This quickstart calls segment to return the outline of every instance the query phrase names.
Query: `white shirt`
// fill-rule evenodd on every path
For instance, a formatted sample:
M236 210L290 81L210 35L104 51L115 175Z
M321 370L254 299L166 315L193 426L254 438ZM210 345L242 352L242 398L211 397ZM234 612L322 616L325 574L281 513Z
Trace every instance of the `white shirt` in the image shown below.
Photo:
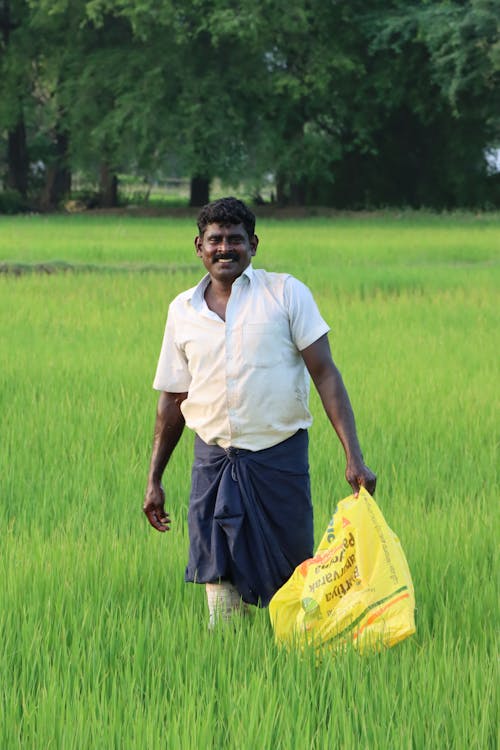
M328 332L329 327L321 316L310 291L303 283L289 275L254 269L249 265L233 283L224 321L206 305L204 294L210 280L208 273L198 285L178 295L172 302L169 308L163 342L153 387L159 391L188 392L188 397L182 402L181 409L187 425L209 444L253 450L268 448L288 438L301 428L308 428L313 420L308 407L309 391L309 377L300 352Z

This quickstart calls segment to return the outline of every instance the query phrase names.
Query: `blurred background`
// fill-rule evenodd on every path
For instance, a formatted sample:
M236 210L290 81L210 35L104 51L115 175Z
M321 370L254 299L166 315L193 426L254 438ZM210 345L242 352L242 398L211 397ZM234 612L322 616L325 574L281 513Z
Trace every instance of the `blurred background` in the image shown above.
M390 0L241 0L237 4L226 0L0 0L0 213L140 206L149 208L198 206L231 189L257 204L281 207L318 206L355 210L393 206L436 209L473 208L488 209L500 206L500 2L496 0L445 0L441 2Z

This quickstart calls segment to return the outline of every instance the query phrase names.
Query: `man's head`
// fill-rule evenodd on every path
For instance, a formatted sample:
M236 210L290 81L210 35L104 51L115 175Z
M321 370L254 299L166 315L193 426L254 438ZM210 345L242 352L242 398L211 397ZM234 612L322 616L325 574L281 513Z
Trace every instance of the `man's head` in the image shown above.
M235 279L242 274L245 269L250 263L257 250L258 238L255 232L255 217L242 201L229 197L212 202L203 207L198 215L198 225L199 233L194 242L197 254L202 260L211 277L212 281L229 288Z
M255 216L243 202L233 197L226 197L212 202L206 205L200 210L197 221L198 228L200 237L202 238L208 224L217 224L225 226L243 224L249 238L253 236L255 232Z

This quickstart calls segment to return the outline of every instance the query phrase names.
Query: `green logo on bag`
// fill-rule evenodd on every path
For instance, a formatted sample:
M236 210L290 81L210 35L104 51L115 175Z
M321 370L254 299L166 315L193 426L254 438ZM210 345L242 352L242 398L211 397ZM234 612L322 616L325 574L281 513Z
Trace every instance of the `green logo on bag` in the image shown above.
M304 621L309 622L321 618L320 606L314 598L306 597L301 600L302 607L304 611Z
M327 535L327 542L330 543L335 539L334 526L334 520L338 509L338 505L337 505L334 510L333 515L329 522L326 533Z

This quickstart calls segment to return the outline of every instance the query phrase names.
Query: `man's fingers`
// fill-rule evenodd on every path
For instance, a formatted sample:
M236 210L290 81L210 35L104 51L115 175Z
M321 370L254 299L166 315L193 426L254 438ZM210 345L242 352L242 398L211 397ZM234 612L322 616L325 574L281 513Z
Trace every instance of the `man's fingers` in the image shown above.
M376 475L372 471L368 471L361 481L361 483L370 494L373 495L375 491L377 479Z
M353 493L356 498L358 494L361 484L359 475L357 471L352 470L348 467L346 470L345 477L348 483L351 487Z
M347 464L345 475L347 481L351 487L355 497L358 497L360 489L362 486L371 494L373 494L375 490L377 478L374 472L362 462L353 461Z
M170 528L170 523L171 523L169 514L165 513L163 511L156 515L159 521L165 529L165 530L169 530Z
M374 494L376 486L376 477L375 477L368 480L367 480L365 485L364 486L371 496L372 495Z
M360 486L358 482L352 479L349 483L353 491L353 494L355 498L357 498L359 494L359 492Z
M361 486L365 488L370 495L373 495L375 491L377 478L374 474L371 474L367 477L360 478L358 487L355 491L356 498L359 494L359 490Z
M157 530L161 532L170 531L170 519L169 514L161 510L153 509L144 509L144 512L147 517L150 524Z

